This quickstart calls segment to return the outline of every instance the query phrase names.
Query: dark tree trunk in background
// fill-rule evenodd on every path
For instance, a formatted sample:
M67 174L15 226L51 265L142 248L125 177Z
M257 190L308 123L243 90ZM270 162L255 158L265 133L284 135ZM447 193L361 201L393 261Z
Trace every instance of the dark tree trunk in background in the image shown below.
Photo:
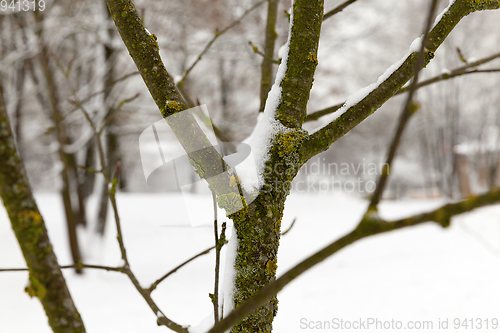
M106 67L106 72L104 80L105 91L104 94L104 106L106 109L106 123L105 132L106 162L108 174L111 175L118 162L120 159L119 144L118 137L115 131L116 118L114 114L115 111L110 98L111 89L115 76L114 70L116 58L116 54L112 44L115 34L115 28L111 26L107 31L108 35L108 42L103 44L104 48ZM108 184L104 183L99 194L99 208L97 220L97 231L100 235L104 235L108 213L109 201ZM107 19L111 21L111 16L106 6L105 11Z
M57 140L59 144L58 152L62 166L61 174L62 184L61 194L63 202L67 224L70 247L73 260L75 264L81 261L81 256L77 233L77 226L80 222L80 213L75 211L78 204L73 202L71 193L73 189L71 180L71 176L76 177L76 173L72 172L75 168L74 156L64 152L64 146L70 143L69 138L66 132L66 127L63 123L63 116L59 106L57 91L53 74L49 65L49 54L47 49L43 42L43 38L42 34L43 28L43 18L41 12L35 12L35 17L36 21L39 26L38 35L40 47L39 59L43 74L46 82L50 106L54 123ZM82 269L76 268L77 273L82 273Z

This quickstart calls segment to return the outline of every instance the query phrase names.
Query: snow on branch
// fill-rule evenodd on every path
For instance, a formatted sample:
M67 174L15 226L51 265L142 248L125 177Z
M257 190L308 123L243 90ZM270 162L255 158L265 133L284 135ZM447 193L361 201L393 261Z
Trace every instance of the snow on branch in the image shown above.
M417 89L439 82L464 75L479 73L488 73L500 71L498 68L482 69L473 69L479 66L487 63L500 57L500 53L495 53L495 54L485 57L473 62L469 62L465 65L457 67L450 70L443 67L442 73L429 79L422 81L417 84ZM333 113L340 109L346 102L343 102L323 109L318 110L308 114L305 120L305 122L317 120L323 116ZM408 86L404 86L394 95L398 95L406 92L409 90Z
M412 44L407 55L393 65L374 83L351 96L340 110L331 115L327 116L326 123L312 132L308 141L300 148L303 161L307 160L313 156L327 149L331 144L344 135L373 113L391 97L399 91L405 83L409 81L415 73L415 66L417 59L417 50L421 39L417 38ZM437 49L462 18L475 11L500 8L500 1L464 0L451 0L448 8L439 15L437 21L429 34L429 40L424 57L424 68L432 59Z
M252 150L257 170L256 178L250 175L251 167L244 164L238 172L245 190L250 192L261 187L264 183L264 173L265 165L269 158L269 152L271 148L273 139L277 133L285 133L294 129L299 130L306 116L306 108L312 86L314 74L317 64L317 53L324 7L322 1L293 0L292 5L288 38L283 50L283 57L277 73L275 82L268 95L263 114L259 115L258 122L252 134L248 140Z

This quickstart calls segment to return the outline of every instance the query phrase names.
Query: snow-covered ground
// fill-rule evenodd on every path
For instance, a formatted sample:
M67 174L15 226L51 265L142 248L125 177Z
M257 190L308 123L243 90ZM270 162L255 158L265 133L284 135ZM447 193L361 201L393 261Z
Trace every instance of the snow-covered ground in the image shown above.
M279 294L279 310L274 324L275 332L305 332L327 330L331 322L347 321L351 324L379 321L418 325L430 320L434 327L427 332L492 331L492 324L500 318L500 207L489 207L454 219L450 228L444 229L431 223L369 238L348 247L300 277ZM119 194L118 203L123 225L125 242L133 269L146 287L175 266L213 243L213 230L208 227L167 227L175 221L184 219L181 196L163 194ZM69 270L65 270L64 275L89 333L130 332L167 332L166 328L156 326L156 318L125 276L113 272L86 270L82 277ZM290 232L281 239L278 275L353 228L367 205L365 201L339 194L325 196L292 194L287 201L283 225L284 230L296 216L297 222ZM180 270L160 285L152 295L167 316L184 325L196 325L211 314L212 307L208 294L213 290L213 269L214 255L210 254L198 259ZM39 300L30 298L24 291L28 278L25 272L0 272L0 333L44 333L51 332ZM55 194L38 194L37 200L49 229L50 237L61 264L70 264L70 260L60 201ZM106 265L119 265L121 261L111 218L104 240L86 236L81 239L85 254L85 262ZM0 268L25 267L24 261L2 205L0 209ZM442 203L437 201L382 202L381 212L384 217L395 218L436 207ZM457 319L474 319L473 324L482 323L483 328L453 329ZM449 330L437 327L447 319ZM210 223L212 216L201 217ZM375 331L374 325L363 331ZM487 319L490 330L485 329ZM380 329L388 332L400 330Z

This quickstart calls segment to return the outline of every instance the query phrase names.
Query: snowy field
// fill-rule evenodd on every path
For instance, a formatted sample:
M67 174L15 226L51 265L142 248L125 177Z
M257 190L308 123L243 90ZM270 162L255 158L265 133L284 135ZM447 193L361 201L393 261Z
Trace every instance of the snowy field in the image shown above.
M411 321L415 326L432 324L432 328L416 330L431 332L500 331L492 329L492 324L500 318L500 207L489 207L453 219L451 228L445 229L433 224L427 224L369 238L346 248L288 285L279 295L279 309L274 326L277 333L333 331L331 323L367 324L370 318L386 324L392 321L407 325ZM182 200L180 196L164 194L118 194L118 205L123 222L124 238L133 270L146 287L181 262L213 244L213 230L207 226L189 227L166 227L175 220L183 221ZM69 270L65 270L64 275L89 333L131 332L167 332L166 328L156 326L156 318L125 275L113 272L86 270L82 277ZM338 194L328 196L292 194L287 201L283 223L285 230L296 216L297 222L290 232L281 239L278 274L282 273L304 258L351 230L368 204L362 200ZM208 294L213 291L213 252L184 267L160 285L152 295L166 315L181 324L195 326L211 315L212 309ZM23 292L29 278L26 272L0 272L0 333L44 333L51 332L39 301ZM53 194L40 194L36 197L48 227L51 240L61 264L71 264L59 197ZM121 260L111 219L104 240L82 233L81 241L86 263L117 266ZM25 267L25 263L2 205L0 211L0 268ZM440 201L402 201L381 203L381 214L387 218L398 218L440 206ZM474 327L453 328L458 319L462 321L473 319ZM365 330L335 330L340 332L375 331L375 325ZM402 330L388 328L377 331L397 332ZM212 216L200 217L210 223ZM448 330L438 328L447 322Z

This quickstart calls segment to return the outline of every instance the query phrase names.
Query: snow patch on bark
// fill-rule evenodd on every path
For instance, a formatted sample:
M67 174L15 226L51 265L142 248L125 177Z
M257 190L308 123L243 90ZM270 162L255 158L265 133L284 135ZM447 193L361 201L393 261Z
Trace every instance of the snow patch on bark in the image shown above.
M259 189L264 185L264 172L265 164L269 158L269 151L271 146L272 138L279 132L289 130L278 121L275 116L281 100L282 92L281 83L285 76L287 69L287 64L290 47L291 29L293 25L293 2L292 0L290 22L287 43L280 48L280 54L282 54L282 60L278 69L275 81L268 95L263 113L259 114L258 120L253 132L244 142L250 145L253 158L249 158L239 165L237 169L237 173L241 180L241 184L244 190L249 193Z

